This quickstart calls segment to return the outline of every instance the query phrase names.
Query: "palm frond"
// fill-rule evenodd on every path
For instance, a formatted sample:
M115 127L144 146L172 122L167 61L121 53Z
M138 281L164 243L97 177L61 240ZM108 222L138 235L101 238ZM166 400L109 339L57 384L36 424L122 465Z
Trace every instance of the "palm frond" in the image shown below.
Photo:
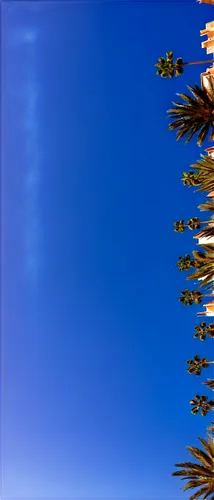
M183 103L173 102L174 108L168 110L169 118L175 120L168 126L169 130L173 130L177 129L177 140L179 140L186 135L186 143L190 141L193 136L198 133L197 138L197 142L200 147L207 137L210 141L213 137L214 121L214 94L213 85L211 81L209 93L206 89L199 87L196 83L195 87L187 86L194 97L183 94L178 94L181 99L183 99Z

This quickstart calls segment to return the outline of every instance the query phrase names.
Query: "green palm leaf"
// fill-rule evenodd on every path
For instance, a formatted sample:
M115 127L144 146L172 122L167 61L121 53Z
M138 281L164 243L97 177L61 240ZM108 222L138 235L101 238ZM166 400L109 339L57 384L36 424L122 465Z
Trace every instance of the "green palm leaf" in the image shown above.
M199 464L195 463L187 462L183 462L175 464L176 467L182 467L182 470L176 471L171 476L178 476L182 480L189 480L183 488L183 491L196 488L198 490L188 499L195 500L201 498L206 499L213 500L214 486L214 446L212 438L209 434L207 440L200 438L199 439L205 449L206 453L199 449L194 447L187 447L188 451L198 460ZM200 399L200 397L196 395L195 399Z
M167 111L169 118L175 120L168 126L169 130L173 130L177 129L177 140L179 140L186 135L186 143L190 141L193 136L198 133L197 140L198 145L201 146L207 137L211 140L213 138L214 124L214 88L211 79L209 79L210 87L210 92L203 88L200 88L196 83L195 87L187 86L194 97L183 94L178 94L181 99L183 99L184 103L173 102L174 108Z

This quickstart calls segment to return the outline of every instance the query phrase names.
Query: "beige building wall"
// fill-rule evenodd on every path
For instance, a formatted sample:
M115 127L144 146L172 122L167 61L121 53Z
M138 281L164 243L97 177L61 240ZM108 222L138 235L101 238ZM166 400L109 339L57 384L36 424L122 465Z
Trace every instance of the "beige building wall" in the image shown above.
M201 73L201 86L205 89L206 89L208 93L211 92L210 81L210 77L214 85L214 67L206 69L208 70L205 71L207 72ZM213 49L214 51L214 46ZM214 44L214 41L213 42Z
M204 305L204 306L206 309L206 311L200 312L197 313L197 316L203 316L210 317L214 317L214 302L210 302L210 303Z
M214 315L214 302L210 303L205 305L206 309L206 312L211 313L213 313Z
M201 47L206 49L206 53L209 54L213 54L214 52L214 21L213 21L206 24L206 28L202 30L200 30L200 36L207 36L207 38L206 40L202 42ZM212 2L214 6L214 1L212 1Z

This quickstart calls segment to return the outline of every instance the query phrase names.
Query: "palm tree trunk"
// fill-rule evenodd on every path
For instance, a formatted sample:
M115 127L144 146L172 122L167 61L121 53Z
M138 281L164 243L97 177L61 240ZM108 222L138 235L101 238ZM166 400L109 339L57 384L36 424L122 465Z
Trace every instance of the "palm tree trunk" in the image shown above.
M206 224L210 225L211 222L211 225L214 225L214 219L212 219L208 218L207 220L203 221L199 221L199 224Z
M211 220L209 219L205 221L199 221L199 224L205 224L210 225L210 223L211 221L211 225L213 225L214 227L214 220ZM188 227L188 224L185 224L185 227Z
M214 61L213 59L209 60L198 61L190 62L184 62L182 65L182 66L191 65L204 64L213 63Z

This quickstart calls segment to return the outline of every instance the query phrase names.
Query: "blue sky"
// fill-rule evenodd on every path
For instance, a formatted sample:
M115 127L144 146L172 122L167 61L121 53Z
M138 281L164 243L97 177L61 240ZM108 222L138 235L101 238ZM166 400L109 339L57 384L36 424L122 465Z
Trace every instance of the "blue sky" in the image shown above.
M173 221L200 214L196 207L205 197L184 188L180 181L181 173L199 158L204 148L197 148L195 139L188 145L176 142L175 134L167 130L166 110L170 108L176 92L185 92L187 84L199 83L201 67L187 68L184 75L174 81L163 81L156 76L154 65L158 57L171 50L188 61L206 58L199 33L214 16L212 7L191 2L106 2L100 3L2 2L2 268L2 386L2 497L14 499L91 498L145 498L159 500L183 498L180 481L170 477L175 463L190 458L185 445L197 445L197 435L205 435L206 426L212 418L190 415L189 400L197 393L210 393L200 385L201 380L186 374L186 360L197 353L209 356L211 340L203 345L193 338L197 308L182 308L178 301L180 290L186 287L185 274L178 273L175 264L179 255L193 250L192 234L178 235L173 232Z

